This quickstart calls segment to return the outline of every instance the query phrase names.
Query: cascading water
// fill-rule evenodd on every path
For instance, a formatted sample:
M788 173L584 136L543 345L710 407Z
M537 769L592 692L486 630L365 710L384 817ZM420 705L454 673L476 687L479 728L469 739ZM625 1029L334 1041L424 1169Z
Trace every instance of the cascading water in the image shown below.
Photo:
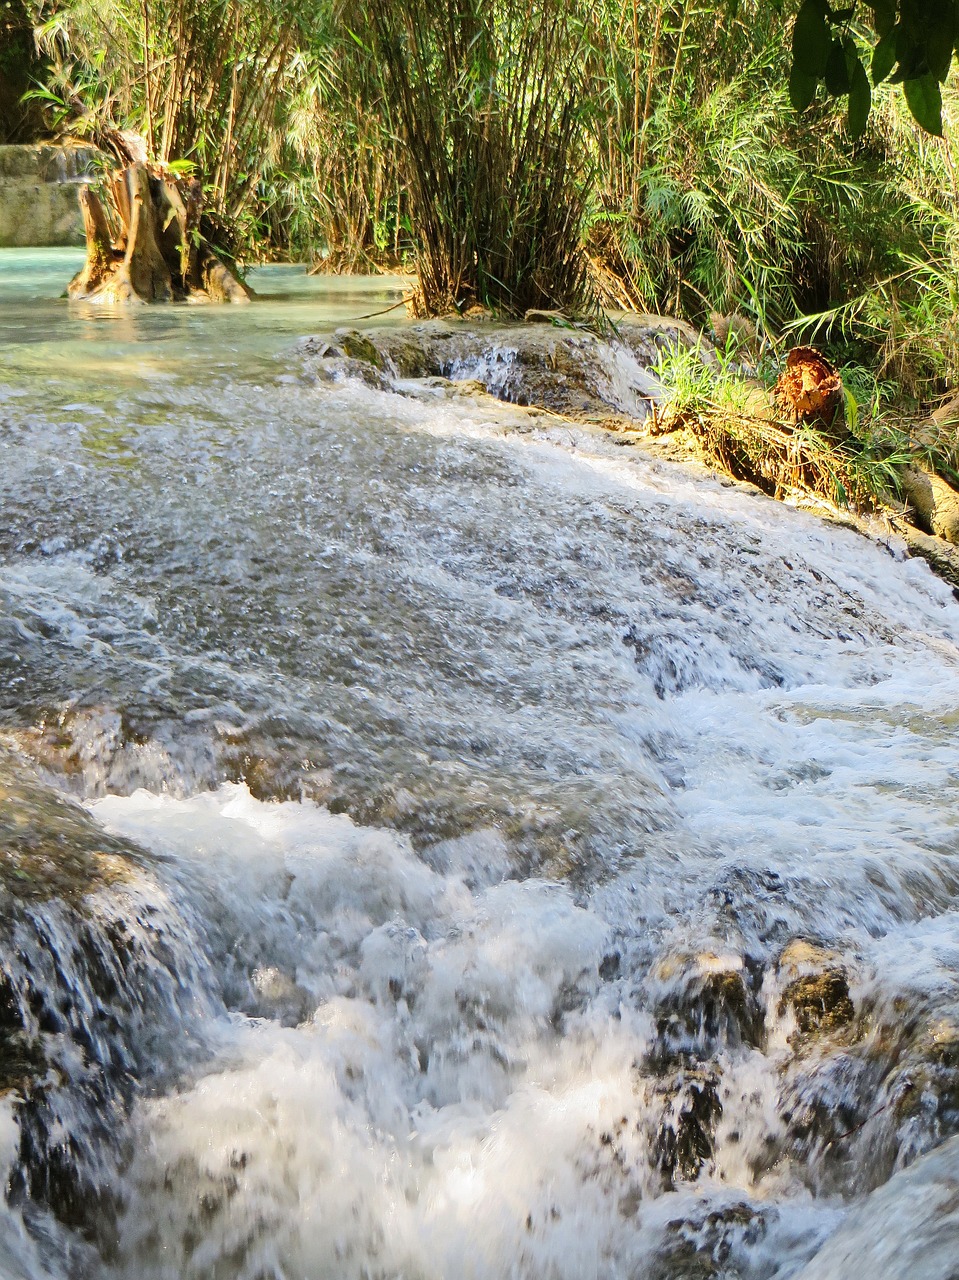
M948 1277L959 1234L959 880L955 732L959 717L959 605L924 565L849 532L575 426L400 381L401 393L351 380L316 383L293 348L296 336L376 308L376 289L264 271L260 287L288 293L231 316L211 309L90 316L44 301L70 273L66 254L0 257L0 449L3 453L0 594L4 916L0 1023L0 1162L8 1181L0 1222L0 1275L38 1280L563 1278L838 1277L871 1249L875 1276ZM637 387L635 360L626 356L609 386Z

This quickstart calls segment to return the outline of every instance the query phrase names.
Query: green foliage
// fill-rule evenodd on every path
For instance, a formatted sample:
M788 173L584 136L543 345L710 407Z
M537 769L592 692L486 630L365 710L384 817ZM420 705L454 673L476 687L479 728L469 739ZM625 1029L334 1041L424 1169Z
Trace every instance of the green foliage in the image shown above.
M123 150L123 130L140 136L150 159L163 164L191 164L203 183L211 226L206 228L224 249L249 247L263 183L278 158L284 102L291 81L299 36L298 13L287 0L73 0L48 0L37 13L36 37L50 64L46 87L51 96L51 122L85 135L111 151Z
M935 40L934 0L890 0L886 10L833 9L823 0L802 0L793 28L767 0L376 0L35 0L37 32L50 64L35 98L52 126L108 142L127 129L142 135L156 160L193 166L221 232L245 256L308 256L332 270L373 270L402 263L417 268L427 309L466 308L474 301L514 315L530 307L584 307L592 289L604 305L677 314L707 328L713 313L746 317L766 345L793 338L826 344L837 363L852 358L917 400L934 398L959 375L959 193L950 142L920 131L912 117L955 113L956 95L940 78L952 55ZM879 34L866 73L869 30Z
M714 350L700 343L692 346L679 342L667 344L660 352L653 367L653 372L663 388L664 400L672 412L686 419L724 414L737 416L749 412L750 386L744 375L741 359L744 353L734 336L730 336L724 346Z
M798 119L783 89L790 57L775 9L759 0L721 7L657 0L639 4L635 35L628 0L610 0L596 14L592 38L596 104L593 145L598 176L588 207L589 249L605 305L681 314L704 326L711 312L746 315L766 338L783 333L832 345L840 362L850 352L901 382L907 395L932 398L959 373L956 337L957 213L956 180L948 143L920 133L898 93L882 85L874 92L866 131L856 146L850 144L848 115L823 102ZM847 46L831 38L809 53L808 66L822 67L836 86L857 75ZM947 112L955 100L946 90Z
M819 82L823 82L827 93L834 97L848 96L848 118L850 135L857 139L865 129L871 101L870 85L864 63L871 38L874 42L871 53L872 84L901 84L904 97L915 120L929 133L942 136L942 86L947 80L959 38L959 7L949 0L868 0L868 5L833 8L827 0L803 0L793 25L790 94L793 106L801 113L813 103ZM872 11L868 26L859 20L864 7Z
M27 141L38 131L40 120L35 104L24 100L23 95L29 88L32 78L43 72L33 45L31 15L27 0L0 0L0 144Z
M462 310L475 303L506 314L521 315L530 307L579 309L587 302L586 267L579 248L583 162L579 118L582 48L575 8L562 0L384 0L347 6L346 17L359 46L370 51L371 65L379 70L383 102L401 145L402 170L408 185L422 308L426 311Z
M867 509L884 502L899 490L899 468L915 461L915 449L907 431L889 423L887 398L892 388L862 366L846 366L842 371L846 400L846 423L851 437L842 443L807 425L794 426L777 420L771 409L769 390L780 370L772 358L763 362L763 379L748 379L739 361L742 353L735 340L715 353L677 343L664 349L654 369L665 393L661 417L666 423L688 427L708 461L780 498L794 491L806 491L841 507Z

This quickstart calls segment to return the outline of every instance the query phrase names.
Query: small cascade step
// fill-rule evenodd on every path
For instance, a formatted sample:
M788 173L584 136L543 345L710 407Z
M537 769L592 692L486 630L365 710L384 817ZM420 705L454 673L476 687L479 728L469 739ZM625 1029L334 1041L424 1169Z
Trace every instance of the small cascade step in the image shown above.
M100 154L94 147L69 145L0 145L0 247L36 247L82 245L84 238L78 196L79 185L89 182L96 169Z

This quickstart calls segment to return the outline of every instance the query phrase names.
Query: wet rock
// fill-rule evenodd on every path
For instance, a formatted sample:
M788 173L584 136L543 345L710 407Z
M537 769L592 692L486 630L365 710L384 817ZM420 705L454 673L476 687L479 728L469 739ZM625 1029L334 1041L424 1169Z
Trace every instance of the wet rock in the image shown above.
M850 998L847 979L841 970L834 970L819 974L798 978L787 987L780 1006L781 1013L786 1005L791 1006L800 1032L806 1034L832 1031L852 1021L854 1014L854 1007Z
M663 1069L677 1060L709 1056L726 1047L762 1045L764 1033L763 1012L757 989L758 970L754 972L741 955L719 951L704 951L696 954L676 953L662 958L652 970L649 986L659 1039L649 1062Z
M314 373L317 380L321 382L338 383L348 379L358 381L376 390L389 390L393 387L388 377L374 365L362 359L330 353L315 364Z
M816 947L802 940L796 940L784 949L778 961L779 973L786 981L778 1009L780 1017L791 1009L800 1035L806 1036L833 1032L852 1022L855 1010L850 994L846 971L835 954Z
M877 1091L881 1085L882 1069L860 1052L839 1049L827 1040L805 1044L803 1055L785 1067L778 1108L784 1127L784 1135L773 1156L789 1155L799 1176L817 1194L848 1194L855 1189L868 1190L890 1171L885 1152L871 1151L868 1163L858 1157L856 1143L876 1106Z
M643 317L647 324L632 322L608 338L583 329L555 324L467 324L462 321L436 320L401 328L371 330L363 334L338 330L329 340L318 337L305 340L299 348L311 368L332 357L359 358L399 379L425 379L476 380L486 392L513 404L538 407L560 415L593 420L616 416L643 420L659 389L649 369L663 345L677 334L678 323L657 317Z
M115 1202L105 1170L118 1155L118 1122L132 1098L134 1078L148 1080L163 1057L158 1046L168 1039L170 1018L188 1041L194 1012L204 1003L196 973L204 963L188 932L166 931L162 917L163 892L150 875L147 856L126 842L110 837L83 811L28 775L16 758L0 752L0 1088L15 1091L14 1115L19 1137L18 1158L9 1178L8 1193L14 1202L37 1202L51 1209L60 1221L92 1237L110 1226Z
M251 975L250 984L255 997L255 1016L272 1018L286 1026L295 1026L302 1022L315 1007L316 1001L304 987L296 982L292 975L273 965L256 967Z
M704 1208L699 1213L669 1222L663 1233L663 1241L650 1263L641 1273L641 1280L716 1280L741 1276L744 1251L755 1246L767 1234L769 1213L760 1211L744 1202L720 1208Z
M354 360L368 363L378 369L384 369L384 360L373 341L357 329L337 329L333 336L334 344L338 345L344 355Z
M653 1162L660 1172L665 1190L673 1190L677 1183L694 1181L714 1155L716 1126L722 1114L718 1072L701 1069L680 1071L673 1081L660 1087L657 1092L662 1098L662 1109L652 1148Z
M954 1280L959 1272L959 1138L953 1138L909 1168L896 1174L855 1209L794 1280L848 1280L849 1276L866 1275L880 1280Z
M42 712L33 726L9 735L19 751L58 777L59 783L88 797L109 791L127 795L140 787L177 792L212 785L218 780L215 739L201 720L185 724L183 712L164 715L156 706L95 704L87 706L72 706L55 713Z
M897 1131L898 1158L901 1162L927 1151L946 1138L959 1133L959 1017L939 1017L921 1028L886 1083L885 1090Z
M9 913L21 905L55 899L72 904L126 876L131 868L131 851L129 846L106 835L80 808L60 798L51 790L29 779L11 757L0 754L0 897Z

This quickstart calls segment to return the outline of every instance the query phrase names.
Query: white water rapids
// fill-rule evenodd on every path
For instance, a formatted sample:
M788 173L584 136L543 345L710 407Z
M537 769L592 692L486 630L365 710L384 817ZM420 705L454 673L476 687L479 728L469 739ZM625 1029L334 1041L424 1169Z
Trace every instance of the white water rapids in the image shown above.
M67 255L0 255L0 719L15 766L0 759L4 804L63 851L83 843L108 870L90 893L8 896L0 1014L0 1161L9 1189L0 1217L0 1275L6 1280L694 1280L837 1279L867 1255L873 1279L949 1280L959 1249L959 1005L959 604L924 564L849 531L579 428L426 387L411 395L301 377L294 336L376 307L360 286L315 284L237 316L205 309L116 319L44 300ZM796 991L826 972L840 995L835 1022L805 1024ZM5 1067L6 1035L42 1058L43 1089Z

